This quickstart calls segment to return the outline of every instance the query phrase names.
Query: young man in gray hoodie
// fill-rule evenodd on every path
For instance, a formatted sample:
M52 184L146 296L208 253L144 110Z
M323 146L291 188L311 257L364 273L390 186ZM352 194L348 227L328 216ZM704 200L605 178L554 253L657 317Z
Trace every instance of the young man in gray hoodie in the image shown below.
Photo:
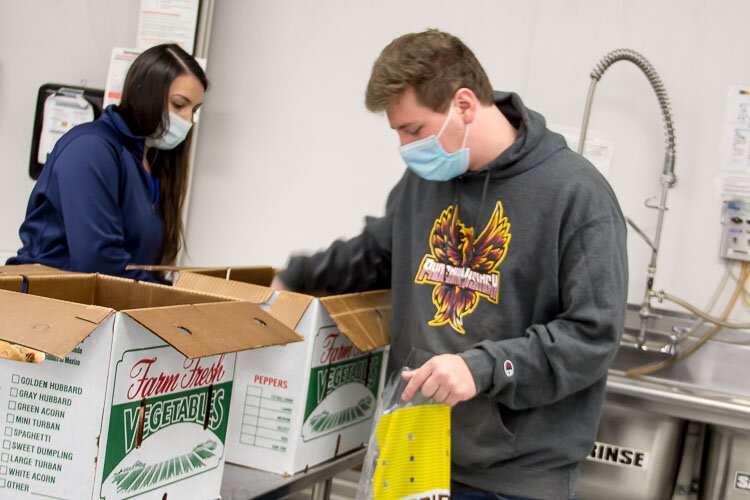
M391 192L383 218L368 219L362 234L350 240L334 242L327 250L311 256L292 258L273 286L301 291L320 290L339 293L391 287L394 301L389 373L407 366L416 369L403 375L409 382L401 398L408 401L418 391L452 407L452 474L454 498L523 498L566 499L574 497L578 465L592 449L604 396L608 366L615 355L623 326L627 291L626 227L613 190L590 163L566 147L563 137L548 130L541 115L525 107L516 94L493 92L485 72L469 48L453 35L434 30L400 36L386 47L374 64L365 101L371 112L384 112L401 141L401 153L409 169Z

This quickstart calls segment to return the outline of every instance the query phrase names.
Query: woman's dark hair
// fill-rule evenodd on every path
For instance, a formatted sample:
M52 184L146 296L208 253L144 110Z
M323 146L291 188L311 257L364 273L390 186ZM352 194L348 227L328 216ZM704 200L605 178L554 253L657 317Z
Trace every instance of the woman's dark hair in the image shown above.
M145 137L158 136L166 131L169 123L168 97L171 84L179 75L192 74L201 82L205 91L208 87L208 81L204 72L195 59L176 44L163 44L149 48L137 57L126 74L121 102L118 111L134 135ZM162 209L164 236L162 245L161 264L173 264L182 245L184 229L182 218L182 207L187 192L188 164L192 133L192 129L184 141L173 150L160 150L151 164L152 175L159 178L161 183L160 200Z

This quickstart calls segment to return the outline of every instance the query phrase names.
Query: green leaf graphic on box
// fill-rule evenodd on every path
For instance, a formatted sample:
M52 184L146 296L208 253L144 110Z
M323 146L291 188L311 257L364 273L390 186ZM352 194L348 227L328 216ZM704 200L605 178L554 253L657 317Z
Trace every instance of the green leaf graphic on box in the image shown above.
M347 384L356 383L365 387L365 381L367 381L366 389L376 398L383 356L383 351L368 354L341 362L316 367L311 370L310 381L307 397L304 418L305 422L324 399L332 394L337 389Z
M198 445L189 453L151 465L147 465L139 461L131 466L115 472L112 480L117 486L117 493L125 492L129 493L185 475L192 474L195 470L206 466L204 460L213 456L217 446L216 442L210 440Z
M356 404L348 408L343 409L331 415L328 411L323 411L321 414L312 416L310 420L312 430L317 433L325 432L340 426L345 426L350 423L358 420L367 415L367 411L371 408L373 402L372 398L368 397L362 399Z
M206 403L208 387L200 388L147 399L142 440L145 442L150 436L158 436L158 431L175 424L187 423L202 427L205 420ZM140 400L113 406L110 417L103 477L107 477L125 458L128 454L135 450L135 440L139 425ZM213 392L209 428L221 443L225 442L228 422L229 406L231 399L232 381L213 386Z

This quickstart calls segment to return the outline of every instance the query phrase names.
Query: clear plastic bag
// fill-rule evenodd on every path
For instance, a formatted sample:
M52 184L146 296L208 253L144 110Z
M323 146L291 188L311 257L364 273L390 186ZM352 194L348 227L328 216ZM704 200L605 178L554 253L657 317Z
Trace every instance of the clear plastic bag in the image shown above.
M419 390L408 404L400 399L407 382L402 379L401 373L395 373L388 381L383 390L382 398L376 411L376 419L373 426L357 492L357 500L400 500L429 498L442 499L450 498L450 467L451 461L450 408L431 399L424 398Z

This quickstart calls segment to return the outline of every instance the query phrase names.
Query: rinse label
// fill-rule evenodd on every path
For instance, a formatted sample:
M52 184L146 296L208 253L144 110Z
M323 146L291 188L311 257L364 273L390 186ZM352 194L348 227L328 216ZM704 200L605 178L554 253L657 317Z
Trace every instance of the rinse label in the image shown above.
M735 488L742 490L750 491L750 473L737 471L735 478Z
M646 470L649 462L650 453L645 451L625 447L617 445L598 442L595 442L592 450L586 459L590 461L623 467L641 469Z

